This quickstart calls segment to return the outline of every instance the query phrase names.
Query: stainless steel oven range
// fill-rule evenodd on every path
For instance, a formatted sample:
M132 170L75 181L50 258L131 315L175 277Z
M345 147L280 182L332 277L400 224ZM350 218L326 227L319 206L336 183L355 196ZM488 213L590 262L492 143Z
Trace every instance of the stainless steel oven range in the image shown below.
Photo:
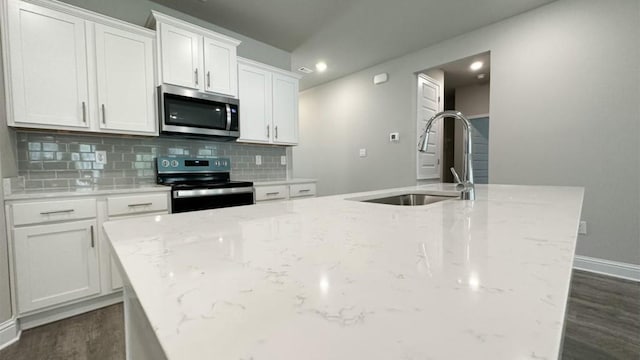
M171 195L172 212L176 213L253 204L255 203L253 183L242 181L230 181L230 160L226 158L196 158L171 156L157 157L157 184L172 186Z

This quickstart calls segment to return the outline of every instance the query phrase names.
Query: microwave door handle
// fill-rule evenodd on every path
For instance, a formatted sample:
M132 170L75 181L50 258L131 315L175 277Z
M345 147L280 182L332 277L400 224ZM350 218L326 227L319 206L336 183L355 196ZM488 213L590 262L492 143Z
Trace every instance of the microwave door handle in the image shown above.
M226 130L229 131L231 130L231 106L228 104L226 104L226 111L227 121Z

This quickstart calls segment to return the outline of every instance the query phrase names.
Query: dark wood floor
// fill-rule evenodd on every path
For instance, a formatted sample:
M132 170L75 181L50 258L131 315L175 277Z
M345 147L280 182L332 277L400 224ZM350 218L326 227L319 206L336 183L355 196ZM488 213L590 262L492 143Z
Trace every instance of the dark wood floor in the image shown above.
M613 359L626 360L640 360L640 283L628 281L575 270L573 277L567 315L563 354L562 359L569 360ZM120 360L125 358L123 314L121 305L114 305L109 307L25 331L19 341L0 352L0 360Z

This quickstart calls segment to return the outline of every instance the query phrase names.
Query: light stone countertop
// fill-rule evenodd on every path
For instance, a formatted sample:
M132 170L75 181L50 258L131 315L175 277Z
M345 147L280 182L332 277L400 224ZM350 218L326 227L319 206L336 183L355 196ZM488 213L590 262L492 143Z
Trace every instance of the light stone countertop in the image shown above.
M67 188L57 189L28 189L13 191L4 195L4 201L39 199L49 199L73 197L84 196L90 196L111 195L144 192L169 192L172 187L161 185L119 185L117 186L96 186L89 188L81 188L71 189Z
M262 181L256 181L254 182L254 186L260 187L261 186L266 186L285 185L298 184L315 183L318 181L315 179L309 179L295 178L293 179L278 180Z
M348 199L370 198L393 192L452 189L450 185L436 184L409 188L277 202L105 223L105 229L120 262L168 359L297 359L558 359L583 196L583 188L494 185L477 185L477 201L450 200L425 206L405 207L360 202Z

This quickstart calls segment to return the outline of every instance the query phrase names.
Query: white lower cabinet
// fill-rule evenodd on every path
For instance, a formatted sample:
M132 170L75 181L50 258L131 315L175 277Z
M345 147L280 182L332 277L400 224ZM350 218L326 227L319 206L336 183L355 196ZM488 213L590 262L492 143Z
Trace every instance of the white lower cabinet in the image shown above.
M316 180L305 180L301 182L299 179L294 181L284 181L280 183L278 182L256 183L254 184L255 192L255 198L256 202L261 202L294 199L316 196Z
M18 318L31 324L42 324L93 309L105 304L117 302L123 282L112 256L111 249L102 226L103 222L145 216L154 216L168 214L170 209L169 187L166 191L155 191L101 195L31 200L7 200L5 205L10 239L12 274Z
M43 225L14 229L15 270L18 306L19 312L23 313L100 293L100 282L96 230L97 224L95 219L89 220L64 223Z

